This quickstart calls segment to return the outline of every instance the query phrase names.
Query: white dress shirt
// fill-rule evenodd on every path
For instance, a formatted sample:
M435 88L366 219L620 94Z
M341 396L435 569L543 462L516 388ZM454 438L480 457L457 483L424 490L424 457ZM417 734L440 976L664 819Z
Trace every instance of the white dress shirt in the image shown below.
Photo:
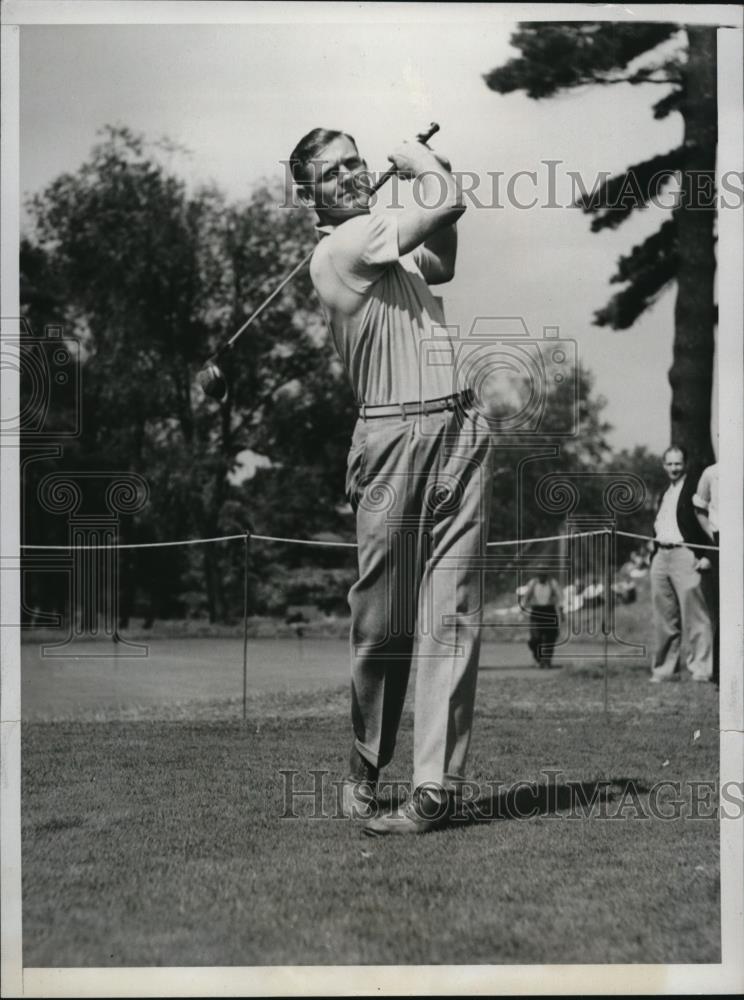
M685 542L679 528L676 514L679 497L686 476L681 476L677 482L669 485L663 497L655 522L655 531L657 541L663 544L679 544Z

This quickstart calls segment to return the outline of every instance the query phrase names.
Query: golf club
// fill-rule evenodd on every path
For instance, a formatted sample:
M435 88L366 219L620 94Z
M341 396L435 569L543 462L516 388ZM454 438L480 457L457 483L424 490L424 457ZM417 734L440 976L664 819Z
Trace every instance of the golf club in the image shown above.
M269 295L248 318L244 323L214 354L204 365L196 377L205 395L223 404L228 398L228 383L224 373L218 363L218 359L231 350L238 339L291 280L309 261L315 249L314 248L289 272ZM416 136L417 141L424 144L439 131L440 126L433 121L426 131ZM397 172L395 166L391 166L379 179L369 193L375 193Z

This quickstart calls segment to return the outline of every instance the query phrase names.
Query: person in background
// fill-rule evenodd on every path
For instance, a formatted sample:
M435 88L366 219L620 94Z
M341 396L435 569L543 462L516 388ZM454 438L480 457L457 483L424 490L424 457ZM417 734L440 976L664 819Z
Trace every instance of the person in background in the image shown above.
M657 497L656 508L654 553L650 573L655 633L655 647L650 682L657 683L678 678L683 639L686 647L687 667L695 681L708 681L712 678L713 664L711 619L702 584L703 576L711 570L711 563L705 551L695 546L709 544L709 539L698 522L693 505L693 498L699 477L688 474L686 451L678 446L670 446L663 455L663 466L669 481L667 488Z
M699 523L715 547L719 545L718 486L718 462L706 468L701 475L692 502ZM717 688L719 684L719 594L719 563L718 552L708 550L706 554L712 566L703 579L703 584L711 615L713 631L713 669L711 679Z
M529 581L522 599L522 607L530 613L530 635L528 643L534 659L541 669L551 669L554 647L560 633L560 610L563 600L560 587L557 581L542 571Z

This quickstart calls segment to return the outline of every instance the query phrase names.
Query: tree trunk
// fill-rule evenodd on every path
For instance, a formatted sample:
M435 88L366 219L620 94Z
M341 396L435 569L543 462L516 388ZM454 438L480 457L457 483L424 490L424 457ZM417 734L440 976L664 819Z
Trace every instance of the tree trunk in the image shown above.
M715 257L715 170L717 135L716 28L688 26L689 50L683 101L685 165L682 177L681 204L675 211L679 256L673 358L669 379L672 390L671 419L671 441L688 449L690 463L708 465L714 460L710 429L714 350L715 309L714 294Z

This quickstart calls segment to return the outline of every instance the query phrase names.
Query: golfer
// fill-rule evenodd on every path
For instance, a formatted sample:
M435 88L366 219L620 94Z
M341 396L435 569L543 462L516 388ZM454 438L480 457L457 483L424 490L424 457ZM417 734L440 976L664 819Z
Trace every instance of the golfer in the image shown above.
M417 141L400 144L389 156L400 177L413 181L415 204L399 213L370 212L370 179L353 137L338 131L315 128L301 140L291 155L291 169L303 202L317 213L320 240L311 262L311 275L360 410L348 458L346 491L356 515L359 577L349 595L351 614L351 710L354 735L349 776L342 788L344 814L365 820L365 834L422 834L446 823L452 812L471 737L480 639L483 557L488 534L492 463L488 421L472 408L472 394L456 384L453 352L441 306L428 288L453 278L457 246L456 222L464 211L448 161ZM391 761L412 665L416 667L413 790L404 807L380 815L376 798L379 771Z

